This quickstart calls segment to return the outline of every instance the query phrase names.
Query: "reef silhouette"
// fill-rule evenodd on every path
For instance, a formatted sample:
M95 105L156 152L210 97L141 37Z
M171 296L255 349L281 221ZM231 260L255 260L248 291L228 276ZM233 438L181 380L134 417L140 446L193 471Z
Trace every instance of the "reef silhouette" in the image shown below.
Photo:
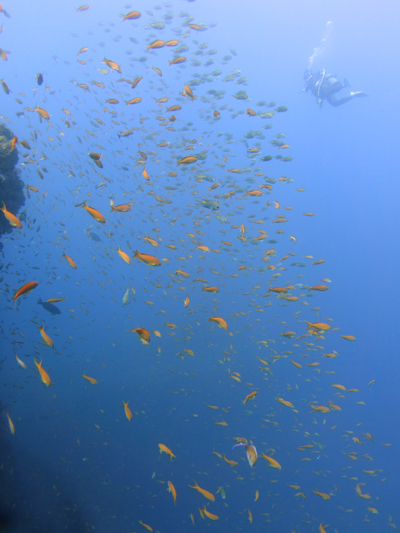
M18 162L18 151L16 147L10 151L12 138L14 138L14 134L4 123L0 123L0 205L4 202L9 211L16 215L21 208L25 203L24 184L20 176L21 170L14 168ZM14 230L3 214L0 213L0 236L10 233ZM0 251L3 246L0 242Z

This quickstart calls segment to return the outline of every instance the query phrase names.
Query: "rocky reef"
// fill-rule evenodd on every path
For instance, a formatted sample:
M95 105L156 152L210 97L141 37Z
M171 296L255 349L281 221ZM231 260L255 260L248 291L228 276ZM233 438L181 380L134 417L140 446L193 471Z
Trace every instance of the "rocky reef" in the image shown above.
M11 151L11 142L14 137L14 133L2 123L0 123L0 205L4 202L8 210L17 216L18 212L25 203L24 184L20 177L21 171L14 166L18 163L18 153L17 146ZM0 236L6 233L10 233L14 230L1 212L0 214ZM3 247L0 242L0 249Z

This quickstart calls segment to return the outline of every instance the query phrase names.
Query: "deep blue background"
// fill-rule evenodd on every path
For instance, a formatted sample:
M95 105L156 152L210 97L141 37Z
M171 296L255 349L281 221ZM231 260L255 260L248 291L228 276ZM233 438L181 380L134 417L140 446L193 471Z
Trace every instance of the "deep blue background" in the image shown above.
M317 531L320 523L342 532L385 530L389 514L397 524L399 374L398 361L399 240L398 235L398 91L399 9L397 4L354 2L173 2L156 10L143 0L133 6L95 1L86 12L76 13L77 4L40 1L3 4L12 19L1 16L0 48L10 52L0 72L13 94L0 93L1 114L20 141L27 139L40 162L23 166L25 148L18 146L23 181L40 189L25 205L27 219L22 230L3 238L2 325L2 407L10 413L17 430L13 437L3 414L4 487L19 516L13 530L144 531L138 519L160 531L188 531L192 512L197 527L263 530L268 519L279 531ZM303 73L315 48L321 49L313 66L349 79L353 90L363 90L371 96L338 108L318 107L310 94L301 92ZM282 175L296 180L292 184L275 183L272 194L256 200L239 193L221 204L220 213L230 221L224 225L207 209L202 214L196 200L230 192L229 182L250 190L264 183L260 177L249 183L256 169L277 180ZM327 276L330 290L285 306L275 297L263 298L269 285L317 284ZM293 162L256 162L250 173L230 174L225 169L250 167L247 149L259 145L261 156L279 153L268 142L284 131ZM174 49L146 53L145 44L156 38L182 40L189 48L185 65L167 67ZM262 458L251 471L240 448L231 451L236 436L251 439L260 453L276 457L283 470L270 469ZM286 339L279 334L291 330L299 336L305 333L305 322L330 319L339 330L314 341ZM222 485L228 497L207 506L220 522L202 521L197 510L209 502L187 486L195 481L215 494ZM135 249L170 260L156 270L136 261L127 266L115 252L118 246L132 256ZM182 106L171 133L155 118L171 116L153 100L165 96ZM194 153L209 149L202 167L177 168L175 160L189 154L184 147L196 138ZM183 10L194 16L193 22L217 25L183 38L173 32L184 22ZM194 103L179 99L184 83L218 69L223 73L193 88ZM233 112L273 110L256 106L261 99L289 109L267 120ZM249 240L262 228L279 243L255 245L238 241L242 222ZM260 258L269 247L278 251L270 263L287 269L274 282ZM11 296L24 283L36 279L41 285L14 308ZM68 299L58 305L63 314L52 317L35 302L58 296ZM104 228L75 205L85 200L107 216ZM37 105L51 113L51 124L41 123L34 112L17 119L16 112ZM145 347L131 330L138 326L162 332ZM47 390L40 381L32 356L40 357L54 384ZM310 402L325 406L329 400L340 405L343 411L311 415ZM153 185L145 184L136 150L151 152L146 166ZM55 351L41 345L37 328L42 322L55 343ZM122 73L100 73L104 56L121 64ZM117 203L135 202L129 214L110 213L110 197ZM196 171L212 174L221 186L210 193L211 182L194 182ZM221 80L236 68L247 78L247 86ZM215 314L227 319L229 333L210 325L207 319ZM216 296L202 292L197 276L222 289ZM160 31L146 26L173 12L172 22ZM140 20L123 23L119 15L133 9L143 12ZM210 89L227 91L223 99L207 102L202 100ZM87 157L89 151L102 152L102 172ZM332 382L360 390L337 397ZM137 294L125 307L121 302L130 281ZM159 453L158 443L168 445L177 457L176 462ZM243 142L248 130L261 131L266 139ZM317 442L327 448L303 453L295 448ZM179 493L176 507L166 491L170 479ZM145 77L135 90L117 79ZM158 250L143 241L145 235L163 238ZM134 417L129 424L124 415L122 400L128 401ZM213 454L213 450L240 463L235 469ZM123 101L138 95L144 99L140 105L126 107ZM103 239L99 245L89 239L84 230L90 228ZM60 256L65 252L79 264L75 272ZM269 362L273 376L261 371L258 356ZM276 214L286 214L288 224L270 225ZM220 254L195 251L199 244L222 250ZM181 281L172 276L179 267L192 275ZM118 139L117 132L138 127L132 137ZM244 89L252 100L243 102L231 96ZM212 111L226 105L220 121L212 122ZM292 402L298 413L276 402L276 396ZM28 363L28 371L17 366L14 351ZM370 500L357 497L356 484L372 496ZM83 372L100 382L94 387L80 377ZM242 401L254 389L258 397L243 407ZM280 202L280 209L264 208L266 200ZM155 194L171 200L172 204L157 205ZM77 52L85 45L90 50L78 57L87 65L77 63ZM44 72L45 83L37 88L36 73ZM312 267L306 254L326 262ZM115 125L104 107L118 111ZM355 335L356 343L346 343L339 335ZM331 500L322 500L312 490L331 494ZM203 55L194 55L201 43L209 44ZM340 354L335 360L320 357L335 350ZM107 97L120 99L118 106L104 104ZM241 373L241 383L232 380L228 372ZM321 374L305 364L319 361ZM105 82L106 89L95 88L89 81ZM182 303L188 292L192 302L186 310ZM48 169L42 182L35 169ZM288 362L292 358L304 366L299 370ZM162 140L172 143L169 148L156 148ZM367 432L373 434L373 444L360 435ZM288 266L295 261L308 264L305 268ZM223 167L215 166L225 155L229 160ZM187 233L202 232L193 243ZM379 509L379 515L367 513L367 506ZM251 223L255 220L269 217L262 226ZM305 289L296 288L292 295L308 294ZM363 472L382 469L374 478ZM195 358L184 354L183 349L194 350ZM349 459L349 452L358 452L358 460ZM149 69L161 68L162 79ZM76 86L88 83L91 93ZM248 268L234 277L242 263ZM297 254L279 263L288 252ZM228 250L220 240L232 242ZM177 252L164 247L174 243Z

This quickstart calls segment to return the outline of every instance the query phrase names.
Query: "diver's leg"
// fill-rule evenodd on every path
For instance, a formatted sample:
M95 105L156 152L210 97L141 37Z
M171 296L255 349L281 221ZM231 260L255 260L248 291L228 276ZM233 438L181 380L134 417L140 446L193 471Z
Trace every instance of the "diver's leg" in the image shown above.
M327 97L328 102L333 106L336 107L344 104L353 99L353 96L350 96L342 98L339 100L333 95L331 95Z
M359 97L364 97L369 96L369 95L363 92L352 92L349 96L342 98L339 100L333 95L328 96L327 99L330 104L335 107L342 105L346 103L354 98Z

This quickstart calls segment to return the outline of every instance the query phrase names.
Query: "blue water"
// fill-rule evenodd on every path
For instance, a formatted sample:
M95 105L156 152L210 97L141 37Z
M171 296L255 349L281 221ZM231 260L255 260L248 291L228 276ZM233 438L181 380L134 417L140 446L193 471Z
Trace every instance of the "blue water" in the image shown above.
M146 532L139 520L160 533L182 531L195 530L318 532L321 525L329 533L390 531L399 525L397 483L399 475L397 414L400 407L398 353L398 207L400 199L397 105L398 93L399 8L364 2L308 3L177 1L152 5L142 0L132 5L94 1L87 10L77 12L78 4L42 1L2 3L10 18L0 12L0 46L9 58L0 61L1 75L12 93L0 92L0 119L30 150L17 143L22 181L36 188L18 214L24 227L2 236L1 437L1 517L7 531ZM335 108L303 91L303 74L316 50L311 67L350 80L351 90L370 94ZM118 246L132 258L136 249L161 259L161 267L150 267L134 258L128 266L116 253ZM231 449L239 436L252 442L260 455L254 469L247 463L244 448ZM178 54L173 46L145 52L154 39L177 40L188 48ZM337 330L307 337L306 321L327 323ZM65 297L58 315L51 315L36 301ZM13 302L14 293L26 282L39 281L37 289ZM285 286L300 300L290 303L267 289ZM77 205L85 201L105 216L104 226ZM40 359L53 384L46 388L33 361ZM152 337L148 346L128 330L146 328ZM276 181L257 198L243 194L268 183L266 177ZM54 342L54 349L43 344L37 327L42 324ZM128 213L111 213L110 202L133 205ZM192 489L194 481L215 495L214 503ZM194 164L176 166L180 158L204 152ZM122 22L121 12L141 11L140 19ZM289 148L280 150L270 144L280 132ZM201 208L200 200L218 201L219 212ZM87 152L102 153L103 170L95 166ZM226 319L228 332L208 320L214 315ZM122 66L120 74L103 63L104 56ZM146 168L151 181L144 180L140 151L147 154ZM314 406L339 405L340 409L311 413ZM159 453L160 442L171 449L177 459ZM260 454L275 458L282 469L272 468ZM307 288L324 282L330 290L308 292ZM122 401L129 401L133 421L126 419ZM50 120L40 120L35 105L49 112ZM195 100L182 95L184 84L191 85ZM167 65L177 54L187 58L181 65ZM218 286L217 295L201 291L202 285ZM199 515L204 505L219 521ZM177 490L177 503L167 489L170 480ZM10 432L5 411L12 417L16 435ZM133 80L144 77L135 89L121 79ZM270 248L276 251L268 263L261 259ZM74 259L78 269L70 268L62 253ZM344 392L331 387L334 383L359 392ZM258 395L244 406L243 399L255 390ZM122 139L117 135L133 127L135 133ZM124 102L141 96L140 104L126 106ZM143 239L147 236L159 241L156 249ZM267 239L255 241L260 229L268 233ZM99 382L94 386L81 377L83 373ZM97 234L102 242L93 241L84 230ZM248 101L232 97L246 90ZM41 87L35 81L39 71L45 78ZM247 151L257 146L261 152L250 157ZM294 158L287 163L274 158L278 155ZM183 108L172 113L165 109L178 104ZM199 180L199 174L212 176L215 181ZM232 467L213 451L238 464ZM271 224L281 214L288 222ZM278 402L278 397L293 404L293 409ZM179 268L190 275L187 279L175 273ZM354 335L354 343L342 339L341 335ZM163 30L148 26L163 21ZM28 368L18 366L15 352ZM223 80L238 69L231 82ZM187 27L199 23L201 32ZM292 330L293 339L280 335ZM225 91L218 100L213 91ZM271 119L258 116L272 111ZM117 105L104 102L115 97ZM171 201L163 205L155 197Z

